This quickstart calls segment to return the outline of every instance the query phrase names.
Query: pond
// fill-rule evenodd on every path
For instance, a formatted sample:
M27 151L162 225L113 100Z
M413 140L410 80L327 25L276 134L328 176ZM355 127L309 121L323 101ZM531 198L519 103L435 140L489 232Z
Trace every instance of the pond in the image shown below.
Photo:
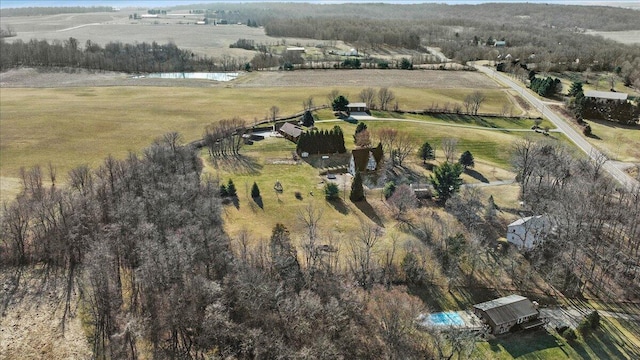
M171 73L153 73L145 75L136 76L133 78L151 78L174 79L198 79L219 81L223 82L235 80L240 74L236 72L215 72L211 73L207 72L194 72L190 73L184 72L173 72Z

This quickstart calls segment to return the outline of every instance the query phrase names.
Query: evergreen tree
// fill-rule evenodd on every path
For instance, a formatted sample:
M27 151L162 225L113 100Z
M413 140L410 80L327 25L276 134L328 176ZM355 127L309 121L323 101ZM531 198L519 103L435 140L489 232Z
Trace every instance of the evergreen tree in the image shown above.
M386 200L387 199L392 196L394 192L396 189L396 185L394 181L390 181L386 183L383 189L383 193Z
M347 110L347 106L349 103L348 99L342 95L340 95L334 99L332 103L332 107L334 111L345 111Z
M307 110L304 113L303 117L302 115L302 122L303 126L308 127L313 127L314 125L315 120L311 111Z
M569 96L573 96L574 97L578 95L578 93L583 93L583 86L582 82L576 81L574 82L573 82L570 89L568 93Z
M422 160L423 160L423 164L426 163L426 160L431 160L435 159L435 151L429 143L430 142L425 142L421 147L419 150L419 155Z
M226 187L223 183L222 185L221 183L219 193L221 197L225 197L228 196L228 192Z
M336 184L332 182L327 182L324 189L325 194L325 198L328 200L337 200L339 197L339 188Z
M471 152L469 151L465 151L461 156L459 160L459 162L464 168L464 170L467 170L467 168L473 168L474 166L474 158Z
M434 169L434 174L430 176L430 181L437 194L439 201L443 204L454 194L457 192L462 184L462 180L460 176L464 170L460 164L453 164L446 162Z
M362 179L360 172L356 172L356 174L352 182L350 197L350 200L354 202L363 200L365 197Z
M232 180L230 179L229 179L226 190L227 191L227 195L231 197L236 197L237 195L237 191L235 186Z
M260 191L258 186L256 182L254 182L251 189L251 197L254 198L258 198L262 195L260 195Z

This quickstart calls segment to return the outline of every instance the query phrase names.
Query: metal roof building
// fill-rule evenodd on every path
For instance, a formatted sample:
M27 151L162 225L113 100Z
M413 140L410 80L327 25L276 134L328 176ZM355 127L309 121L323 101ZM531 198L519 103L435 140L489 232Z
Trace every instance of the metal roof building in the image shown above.
M526 298L519 295L508 296L489 301L474 305L474 313L488 324L491 328L493 334L499 334L507 332L515 325L521 325L522 328L531 328L545 323L539 317L539 312L536 305Z

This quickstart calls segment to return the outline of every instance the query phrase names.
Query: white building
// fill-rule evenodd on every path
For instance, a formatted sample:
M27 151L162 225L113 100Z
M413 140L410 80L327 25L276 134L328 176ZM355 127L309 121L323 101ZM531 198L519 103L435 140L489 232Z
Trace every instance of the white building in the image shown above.
M551 229L551 225L547 217L541 215L522 218L508 225L507 236L507 241L515 245L520 249L530 249L542 242Z

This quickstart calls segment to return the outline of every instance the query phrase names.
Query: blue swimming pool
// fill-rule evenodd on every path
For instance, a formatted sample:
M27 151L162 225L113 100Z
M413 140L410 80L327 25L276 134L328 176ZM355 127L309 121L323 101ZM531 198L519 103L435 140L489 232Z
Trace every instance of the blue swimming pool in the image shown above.
M465 324L463 320L458 313L454 312L441 312L439 313L435 313L428 315L427 322L431 324L436 326L450 325L461 326Z

